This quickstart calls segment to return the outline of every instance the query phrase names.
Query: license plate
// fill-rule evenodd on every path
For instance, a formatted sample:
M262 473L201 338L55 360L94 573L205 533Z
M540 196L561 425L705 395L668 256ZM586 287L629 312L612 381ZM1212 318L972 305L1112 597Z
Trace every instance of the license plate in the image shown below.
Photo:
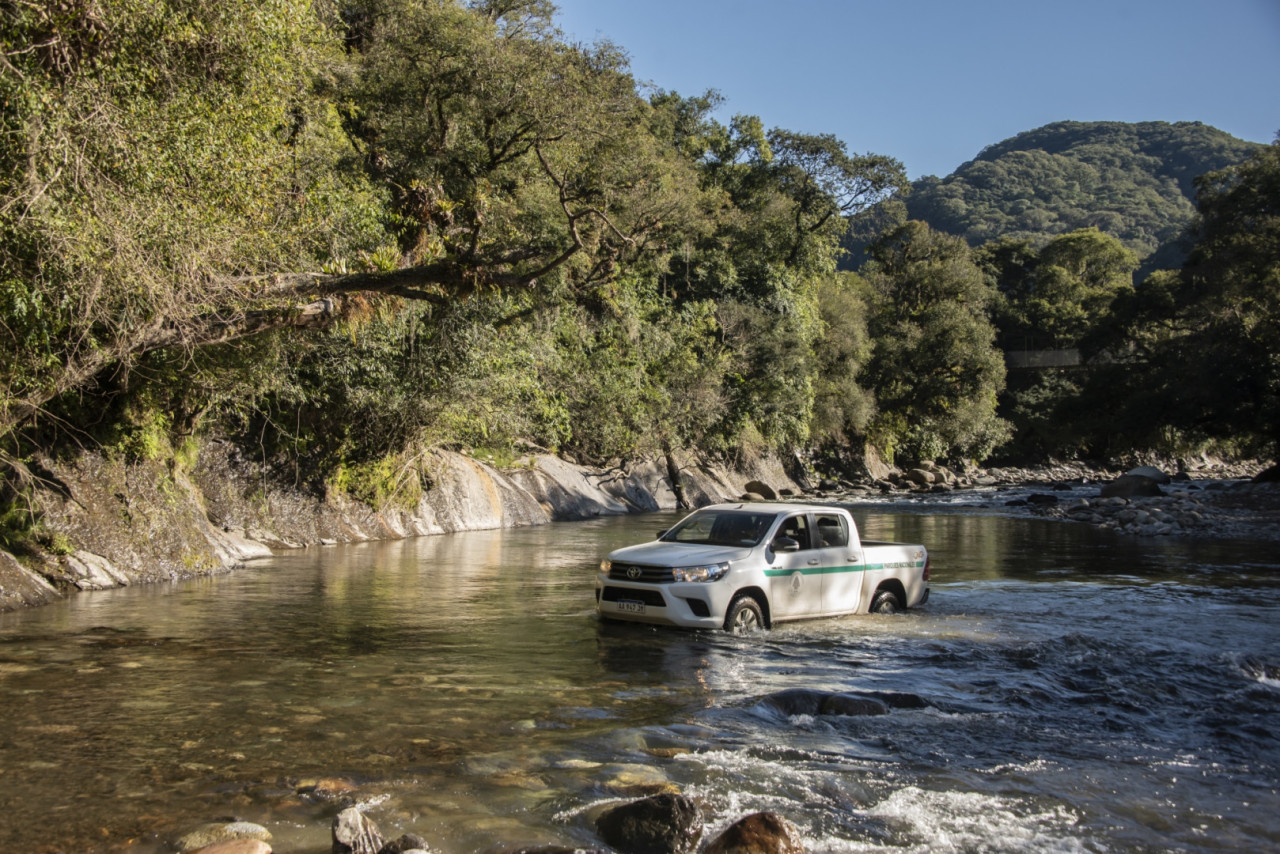
M643 614L646 607L644 602L632 600L618 600L617 605L619 611Z

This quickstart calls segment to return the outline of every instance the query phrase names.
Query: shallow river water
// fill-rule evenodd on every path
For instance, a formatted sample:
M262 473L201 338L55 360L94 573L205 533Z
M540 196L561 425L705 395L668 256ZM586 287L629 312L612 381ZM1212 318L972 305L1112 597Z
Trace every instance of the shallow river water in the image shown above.
M387 837L418 832L441 854L469 854L517 844L601 845L591 831L598 811L617 800L674 788L696 797L708 816L707 838L748 811L775 809L799 825L810 851L1280 851L1280 559L1273 544L1127 539L1073 524L942 511L933 513L854 508L865 537L926 543L932 551L933 589L930 604L909 614L816 621L745 637L599 623L593 615L593 574L603 553L650 537L674 517L655 515L284 553L214 579L80 595L58 605L0 617L0 846L3 852L171 852L176 838L200 822L237 818L269 827L276 854L319 854L329 849L329 821L341 805L310 792L319 779L341 779ZM758 703L766 694L791 687L908 692L925 702L878 717L783 717Z

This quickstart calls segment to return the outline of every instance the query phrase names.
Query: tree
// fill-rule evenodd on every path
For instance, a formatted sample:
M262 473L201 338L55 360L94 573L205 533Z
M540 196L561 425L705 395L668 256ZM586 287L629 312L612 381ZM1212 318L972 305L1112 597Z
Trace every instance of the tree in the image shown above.
M995 415L996 399L1006 379L1003 358L994 345L994 330L985 313L992 294L963 240L936 232L923 223L912 220L887 234L870 248L872 263L864 270L876 298L870 326L875 345L867 372L879 412L871 428L872 436L891 457L897 453L912 459L983 458L1008 437L1008 425Z
M1175 292L1174 334L1161 344L1156 359L1172 383L1182 379L1178 421L1199 435L1233 439L1255 452L1275 454L1280 448L1280 138L1238 166L1205 175L1197 181L1198 215L1195 245L1180 278L1181 288Z
M3 65L0 84L4 132L0 140L0 438L41 411L48 402L112 370L124 375L142 354L163 347L184 348L273 328L315 324L323 310L300 311L297 291L281 301L263 278L257 294L243 276L318 265L329 252L368 248L380 241L377 192L340 165L346 143L328 101L311 97L311 82L335 46L306 1L201 3L104 0L94 3L10 4L0 18Z
M1108 317L1112 303L1121 296L1132 292L1132 274L1139 264L1136 256L1112 237L1090 227L1053 238L1037 252L1028 242L1011 238L994 241L975 250L974 257L997 292L992 312L1005 346L1016 351L1075 347Z
M874 393L863 385L863 373L871 355L873 344L868 328L869 302L868 285L861 277L851 273L840 273L820 281L817 289L818 305L822 320L822 332L814 346L816 369L814 409L812 435L820 443L842 445L865 434L876 411Z
M1064 417L1075 418L1086 445L1103 452L1153 448L1179 454L1213 443L1231 452L1273 456L1280 447L1280 368L1280 170L1280 145L1261 148L1242 164L1202 176L1197 182L1199 212L1193 233L1193 248L1182 270L1156 272L1114 303L1112 317L1083 342L1087 353L1107 352L1110 358L1092 367L1077 402L1062 410Z
M66 8L24 4L4 17L4 149L0 153L0 318L4 323L0 437L37 415L51 401L111 370L123 377L142 355L163 348L190 349L282 329L323 326L367 312L372 300L389 296L444 306L488 288L570 287L581 294L614 278L619 264L661 249L661 235L679 226L697 193L691 166L663 150L645 131L647 111L615 48L577 49L558 41L546 2L422 3L394 0L352 5L343 22L321 19L306 0L212 4L113 0ZM351 53L342 59L340 32Z
M808 236L827 230L829 239L838 240L848 231L846 218L856 216L894 193L907 189L901 162L887 156L870 154L849 156L843 143L830 134L810 135L776 129L770 132L768 140L779 185L793 199L794 242L787 260L794 265L799 261Z
M818 284L832 273L845 218L906 185L900 163L872 155L849 155L835 138L766 130L759 117L737 116L726 126L709 117L717 96L640 98L621 51L609 44L569 45L555 29L547 0L238 0L200 5L186 0L86 0L59 4L18 3L0 13L0 104L0 456L16 468L47 426L80 430L86 417L122 418L127 405L188 434L208 411L286 456L323 466L372 465L414 443L512 441L520 434L591 458L690 443L730 452L750 440L775 447L806 442L817 388ZM832 364L860 356L832 352Z
M679 302L712 302L730 366L723 395L725 409L718 435L726 448L745 435L771 446L794 446L809 439L809 422L819 388L828 399L823 411L833 413L832 387L825 382L813 351L824 330L818 303L818 287L832 276L848 216L872 205L907 183L899 162L875 155L849 155L839 140L776 129L766 132L759 117L738 115L724 126L709 115L720 101L714 93L688 99L669 92L653 97L655 131L698 164L704 200L713 211L673 254L660 274L664 289Z
M1031 290L1021 302L1027 325L1044 347L1073 347L1105 318L1118 295L1132 290L1132 275L1139 263L1137 256L1116 239L1094 228L1074 231L1054 238L1041 249L1036 260Z

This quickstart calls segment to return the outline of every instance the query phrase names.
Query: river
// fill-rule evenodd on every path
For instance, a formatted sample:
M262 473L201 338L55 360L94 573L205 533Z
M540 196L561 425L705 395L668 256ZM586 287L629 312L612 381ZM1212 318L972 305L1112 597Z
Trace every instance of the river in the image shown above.
M595 845L593 817L616 800L673 788L697 798L707 814L707 836L754 809L778 810L800 827L810 852L924 851L1259 851L1280 849L1280 565L1274 543L1123 539L1084 525L947 510L908 512L890 505L853 508L865 537L926 543L933 554L930 604L905 615L816 620L746 637L598 623L593 614L592 576L601 555L651 536L674 518L663 514L297 551L212 579L78 595L63 603L0 618L0 851L169 853L177 836L201 822L234 818L265 825L277 854L326 853L335 804L310 791L319 779L341 779L387 837L418 832L441 854L473 854L507 844ZM908 692L924 703L877 717L784 717L759 704L763 695L791 687Z

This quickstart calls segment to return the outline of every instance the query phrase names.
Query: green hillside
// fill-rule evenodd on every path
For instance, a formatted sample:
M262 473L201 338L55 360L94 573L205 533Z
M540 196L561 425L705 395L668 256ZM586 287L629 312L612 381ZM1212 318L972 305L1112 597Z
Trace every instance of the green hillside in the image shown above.
M906 203L908 217L928 222L933 228L965 238L973 247L1003 236L1025 239L1038 246L1051 236L1093 226L1117 238L1143 259L1163 249L1161 266L1178 266L1183 255L1173 247L1194 214L1194 180L1200 175L1242 162L1259 146L1198 122L1063 122L1028 131L989 147L946 178L927 176L915 182Z

